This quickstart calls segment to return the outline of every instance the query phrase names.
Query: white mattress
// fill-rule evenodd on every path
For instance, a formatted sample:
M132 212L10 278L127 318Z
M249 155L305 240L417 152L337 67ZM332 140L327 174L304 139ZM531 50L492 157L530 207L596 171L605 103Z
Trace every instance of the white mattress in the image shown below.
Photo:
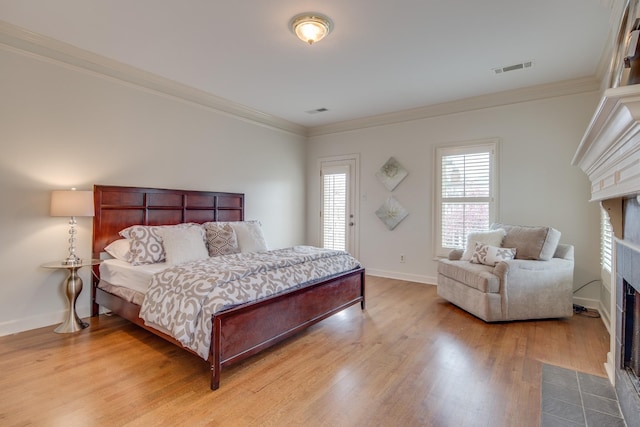
M125 287L144 294L147 291L152 275L165 269L169 266L165 263L159 263L133 266L132 264L116 259L106 259L100 265L100 278L112 285Z

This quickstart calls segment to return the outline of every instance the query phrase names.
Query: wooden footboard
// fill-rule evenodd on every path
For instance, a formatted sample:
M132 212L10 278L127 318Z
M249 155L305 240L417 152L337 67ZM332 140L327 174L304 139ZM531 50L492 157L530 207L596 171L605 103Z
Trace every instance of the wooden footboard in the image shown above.
M212 316L212 329L209 361L211 365L211 390L219 389L221 368L243 360L342 310L359 302L363 310L365 306L365 270L361 268L254 302L244 304L220 312ZM95 304L107 308L116 314L146 329L160 337L195 354L172 337L146 325L139 316L140 307L99 288L94 288Z
M365 286L364 269L361 268L340 276L332 278L259 301L238 306L218 313L212 316L211 375L211 390L219 389L220 371L223 366L241 361L350 306L360 302L361 308L365 309Z

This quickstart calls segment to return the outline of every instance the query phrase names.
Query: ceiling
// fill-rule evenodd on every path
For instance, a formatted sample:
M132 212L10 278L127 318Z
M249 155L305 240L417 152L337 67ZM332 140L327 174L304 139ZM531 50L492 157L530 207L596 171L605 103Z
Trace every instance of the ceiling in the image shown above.
M236 0L0 0L0 20L198 89L258 111L308 128L426 106L488 94L572 79L596 76L616 13L615 0L321 0ZM318 43L310 46L297 39L288 28L288 21L296 14L309 11L321 12L334 21L334 32ZM533 60L531 68L496 74L492 69ZM307 111L326 108L326 112L311 114Z

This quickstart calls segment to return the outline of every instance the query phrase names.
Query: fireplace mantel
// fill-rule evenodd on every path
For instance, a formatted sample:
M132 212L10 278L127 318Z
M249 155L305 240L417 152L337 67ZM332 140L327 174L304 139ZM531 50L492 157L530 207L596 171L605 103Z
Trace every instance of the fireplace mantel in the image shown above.
M580 167L588 176L591 182L591 201L598 201L625 197L640 194L640 84L607 89L589 125L573 159L572 164Z

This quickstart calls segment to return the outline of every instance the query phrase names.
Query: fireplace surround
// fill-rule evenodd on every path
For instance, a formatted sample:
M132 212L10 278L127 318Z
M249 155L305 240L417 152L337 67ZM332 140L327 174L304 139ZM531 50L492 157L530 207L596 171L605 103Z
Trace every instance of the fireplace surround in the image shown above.
M615 236L614 265L615 280L611 280L611 306L604 309L609 313L610 351L604 365L610 381L614 384L622 412L626 420L640 420L640 397L634 385L634 377L629 375L629 357L625 352L632 344L625 344L625 340L631 333L629 324L638 323L629 313L631 306L626 294L636 287L640 287L640 204L637 199L640 194L640 84L606 89L573 159L573 164L579 166L588 176L591 182L591 201L598 202L607 212Z
M616 317L614 358L615 368L615 386L622 412L627 420L640 420L640 205L635 197L625 199L623 203L623 233L624 239L619 239L616 245L616 278L615 319Z

